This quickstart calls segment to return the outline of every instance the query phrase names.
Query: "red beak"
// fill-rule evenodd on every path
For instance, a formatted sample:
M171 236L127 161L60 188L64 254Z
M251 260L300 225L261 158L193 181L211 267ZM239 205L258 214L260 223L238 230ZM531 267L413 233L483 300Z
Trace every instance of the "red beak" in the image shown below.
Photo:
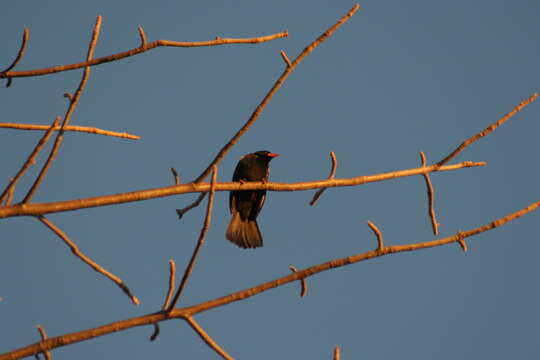
M272 158L277 157L280 155L276 153L268 153L267 156Z

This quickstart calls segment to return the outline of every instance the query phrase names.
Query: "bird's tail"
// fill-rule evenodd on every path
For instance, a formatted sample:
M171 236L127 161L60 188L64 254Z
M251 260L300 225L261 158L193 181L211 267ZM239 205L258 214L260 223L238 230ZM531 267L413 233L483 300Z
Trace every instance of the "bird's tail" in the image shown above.
M227 239L238 246L244 248L255 248L263 246L263 242L261 233L255 220L251 220L247 219L243 222L239 213L235 212L232 217L227 229L226 234Z

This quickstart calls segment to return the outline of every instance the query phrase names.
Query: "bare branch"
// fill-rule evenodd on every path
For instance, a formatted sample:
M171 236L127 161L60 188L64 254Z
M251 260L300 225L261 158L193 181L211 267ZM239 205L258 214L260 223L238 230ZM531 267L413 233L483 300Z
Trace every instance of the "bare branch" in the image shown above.
M142 26L140 26L138 27L138 31L141 41L141 48L145 48L143 47L147 46L147 41L146 36L144 30Z
M105 130L93 127L79 126L71 125L64 127L64 131L82 132L100 135L116 137L125 138L133 140L140 140L139 136L130 134L126 132L117 132ZM0 128L8 128L22 130L46 130L50 128L50 126L42 125L31 124L11 123L0 123ZM61 128L61 127L57 125L53 130L58 132Z
M180 183L180 177L177 171L174 167L171 167L170 169L174 177L175 181L175 185L179 185Z
M170 303L171 298L173 294L175 286L176 268L176 267L175 263L173 259L169 259L169 282L168 291L164 302L163 309L163 311L167 309Z
M340 360L340 347L338 346L336 346L334 350L334 355L333 359L336 360Z
M439 227L440 225L437 220L435 211L434 206L434 191L432 183L429 174L423 174L424 179L426 184L428 197L428 213L430 217L433 231L434 235L439 235ZM421 162L422 166L427 166L427 161L424 152L420 152Z
M205 343L218 353L221 357L227 360L232 360L234 359L210 337L204 330L192 317L188 316L185 319L188 323L197 333Z
M367 221L367 223L368 225L375 234L377 238L378 244L377 250L380 251L384 249L384 246L382 234L378 228L373 222L369 221Z
M0 77L4 77L3 74L7 73L12 69L21 61L24 56L27 45L27 44L29 37L29 30L28 28L24 28L22 40L20 48L16 57L12 63L4 70L0 72ZM10 86L12 82L12 77L8 77L7 76L8 80L6 84L6 87L10 87Z
M25 204L18 204L0 208L0 218L16 216L34 216L67 211L147 200L175 195L200 192L204 194L210 190L210 183L188 183L164 187L110 195L47 203ZM216 183L215 191L258 190L281 191L301 191L317 189L324 187L338 187L353 186L434 172L450 171L463 168L485 166L486 162L473 162L469 161L440 167L436 164L431 166L397 171L373 175L361 176L345 179L338 179L291 183L281 183L267 182L263 183L251 182L242 183L234 182Z
M303 278L299 281L301 281L301 291L300 296L301 298L307 295L307 279ZM298 270L296 267L291 265L289 268L292 272L298 272Z
M218 164L226 154L239 140L249 129L259 117L270 100L279 89L290 74L302 60L318 46L328 38L360 8L360 5L356 4L351 10L334 25L327 30L301 52L293 62L284 71L254 111L248 120L219 152L214 159L194 182L198 183L205 179L210 173L213 166Z
M290 60L283 49L282 51L281 49L280 54L283 59L289 68L290 66L291 68L292 64Z
M90 74L90 67L85 67L80 84L75 93L70 99L70 103L61 128L57 135L55 142L47 160L29 191L22 202L24 204L29 202L39 187L56 156L63 138L64 129L69 123L72 114L79 101L80 96L86 85ZM98 15L96 21L87 53L87 60L92 59L94 50L98 40L101 27L102 18Z
M162 311L111 323L99 327L63 335L37 343L0 355L0 360L10 360L30 356L37 353L93 338L135 327L142 326L176 318L184 318L254 296L269 290L322 272L378 257L403 252L413 251L450 244L499 227L537 209L540 205L540 200L515 212L481 226L447 237L424 242L403 245L385 246L382 251L374 250L342 258L334 259L330 261L310 267L280 278L215 299L187 307L174 309L168 314Z
M122 290L131 300L135 305L139 305L140 302L138 298L133 295L130 290L120 278L113 274L108 271L99 265L83 253L80 250L74 242L69 239L67 235L63 232L53 223L48 219L43 216L39 216L38 219L51 230L70 247L72 253L96 271L107 277L119 286Z
M527 99L522 102L511 111L494 123L489 126L488 127L472 137L466 140L451 153L443 159L436 163L440 166L444 165L458 154L465 148L482 137L486 136L513 116L538 97L536 92Z
M177 214L179 219L182 219L183 215L187 212L194 208L199 206L199 205L206 195L208 193L204 192L206 193L201 193L194 202L184 208L180 209L176 209Z
M176 305L183 291L192 272L198 255L205 241L205 238L208 231L210 225L215 191L217 176L217 166L214 166L212 170L212 179L210 187L210 191L206 213L204 223L199 236L198 242L195 248L190 261L184 273L182 280L178 289L172 301L169 305L166 311L170 313Z
M328 178L329 180L334 178L336 172L337 166L337 160L334 152L332 151L330 154L332 162L332 164L330 172ZM320 188L314 195L312 199L309 204L312 206L316 203L322 194L326 189L327 188Z
M136 48L123 52L91 60L91 59L80 63L56 66L42 69L22 71L13 71L0 73L0 78L8 78L25 77L46 75L64 71L74 70L81 68L93 66L122 59L140 54L158 47L204 47L231 44L253 44L265 42L289 36L287 30L285 31L271 35L252 38L220 38L215 40L194 42L185 42L165 40L158 40Z
M38 325L36 326L40 334L42 340L46 340L48 338L46 333L45 330L42 325ZM44 355L46 360L52 360L52 355L50 351L44 351L43 353Z
M169 263L169 282L168 291L162 308L165 312L170 303L171 298L173 294L175 285L176 267L174 260L170 258ZM160 328L158 323L154 323L154 331L150 338L150 341L154 341L160 333Z
M15 188L17 183L24 174L30 167L31 165L35 164L35 161L39 153L48 141L50 138L54 130L58 125L61 117L57 117L39 141L30 155L17 174L13 177L8 185L0 197L0 205L7 196L6 206L11 203L11 196L8 194L12 194Z

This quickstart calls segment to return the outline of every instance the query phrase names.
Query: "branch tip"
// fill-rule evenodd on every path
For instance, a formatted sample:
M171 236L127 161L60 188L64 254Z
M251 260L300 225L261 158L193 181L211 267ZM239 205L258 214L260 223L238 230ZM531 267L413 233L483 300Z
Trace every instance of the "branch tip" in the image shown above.
M282 51L281 49L280 54L283 59L289 68L290 66L291 68L292 64L290 60L283 49Z
M117 276L111 273L98 264L83 253L80 250L76 244L59 228L51 221L47 218L41 215L36 217L41 222L58 236L70 249L73 254L93 269L113 281L116 285L122 289L124 293L128 296L135 305L139 305L140 303L139 299L132 294L130 290L121 279Z
M41 340L44 341L48 339L48 337L43 326L41 325L37 325L36 327L38 330L40 334ZM46 350L42 352L46 360L50 360L52 359L52 355L50 351ZM37 359L39 353L36 353L35 355Z
M21 61L24 56L27 45L27 44L29 37L29 29L24 27L22 41L18 53L16 57L13 61L5 70L1 71L0 72L1 74L9 72L12 69ZM7 88L11 85L12 77L8 77L8 81L6 85Z
M146 36L144 30L142 26L138 26L138 31L140 38L141 42L141 46L139 46L143 48L147 45L147 41Z
M191 316L186 316L185 319L188 323L196 332L206 344L210 347L224 359L229 360L234 360L223 348L221 348Z
M456 156L464 149L471 144L481 138L491 133L501 125L520 111L526 106L532 102L538 97L538 93L533 93L530 97L524 100L512 110L508 113L495 122L490 125L486 128L463 142L453 151L448 155L437 163L437 165L441 166L445 164Z
M337 344L334 350L334 355L333 359L336 360L340 360L340 348Z
M381 232L376 225L372 222L368 220L367 223L376 236L377 237L378 245L377 250L380 251L384 249L384 246L382 234Z
M180 177L177 171L174 167L171 167L170 170L173 175L175 181L175 185L180 185ZM178 214L181 219L181 217L183 215Z
M337 167L337 159L335 153L331 150L330 155L332 163L330 172L328 178L329 180L334 179ZM320 188L314 195L312 199L309 204L312 206L316 203L322 194L326 189L327 188Z

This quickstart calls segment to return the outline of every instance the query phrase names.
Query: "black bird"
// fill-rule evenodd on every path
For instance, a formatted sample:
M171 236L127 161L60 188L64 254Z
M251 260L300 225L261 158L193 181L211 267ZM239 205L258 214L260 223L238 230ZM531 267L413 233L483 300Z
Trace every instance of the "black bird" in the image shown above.
M255 190L253 191L230 191L229 201L230 209L232 217L227 229L226 234L226 238L241 248L255 248L263 246L262 236L257 224L256 219L264 204L266 196L266 190ZM269 175L269 162L280 154L278 154L267 151L257 151L257 152L245 155L241 158L236 167L233 176L232 181L237 182L266 182Z

